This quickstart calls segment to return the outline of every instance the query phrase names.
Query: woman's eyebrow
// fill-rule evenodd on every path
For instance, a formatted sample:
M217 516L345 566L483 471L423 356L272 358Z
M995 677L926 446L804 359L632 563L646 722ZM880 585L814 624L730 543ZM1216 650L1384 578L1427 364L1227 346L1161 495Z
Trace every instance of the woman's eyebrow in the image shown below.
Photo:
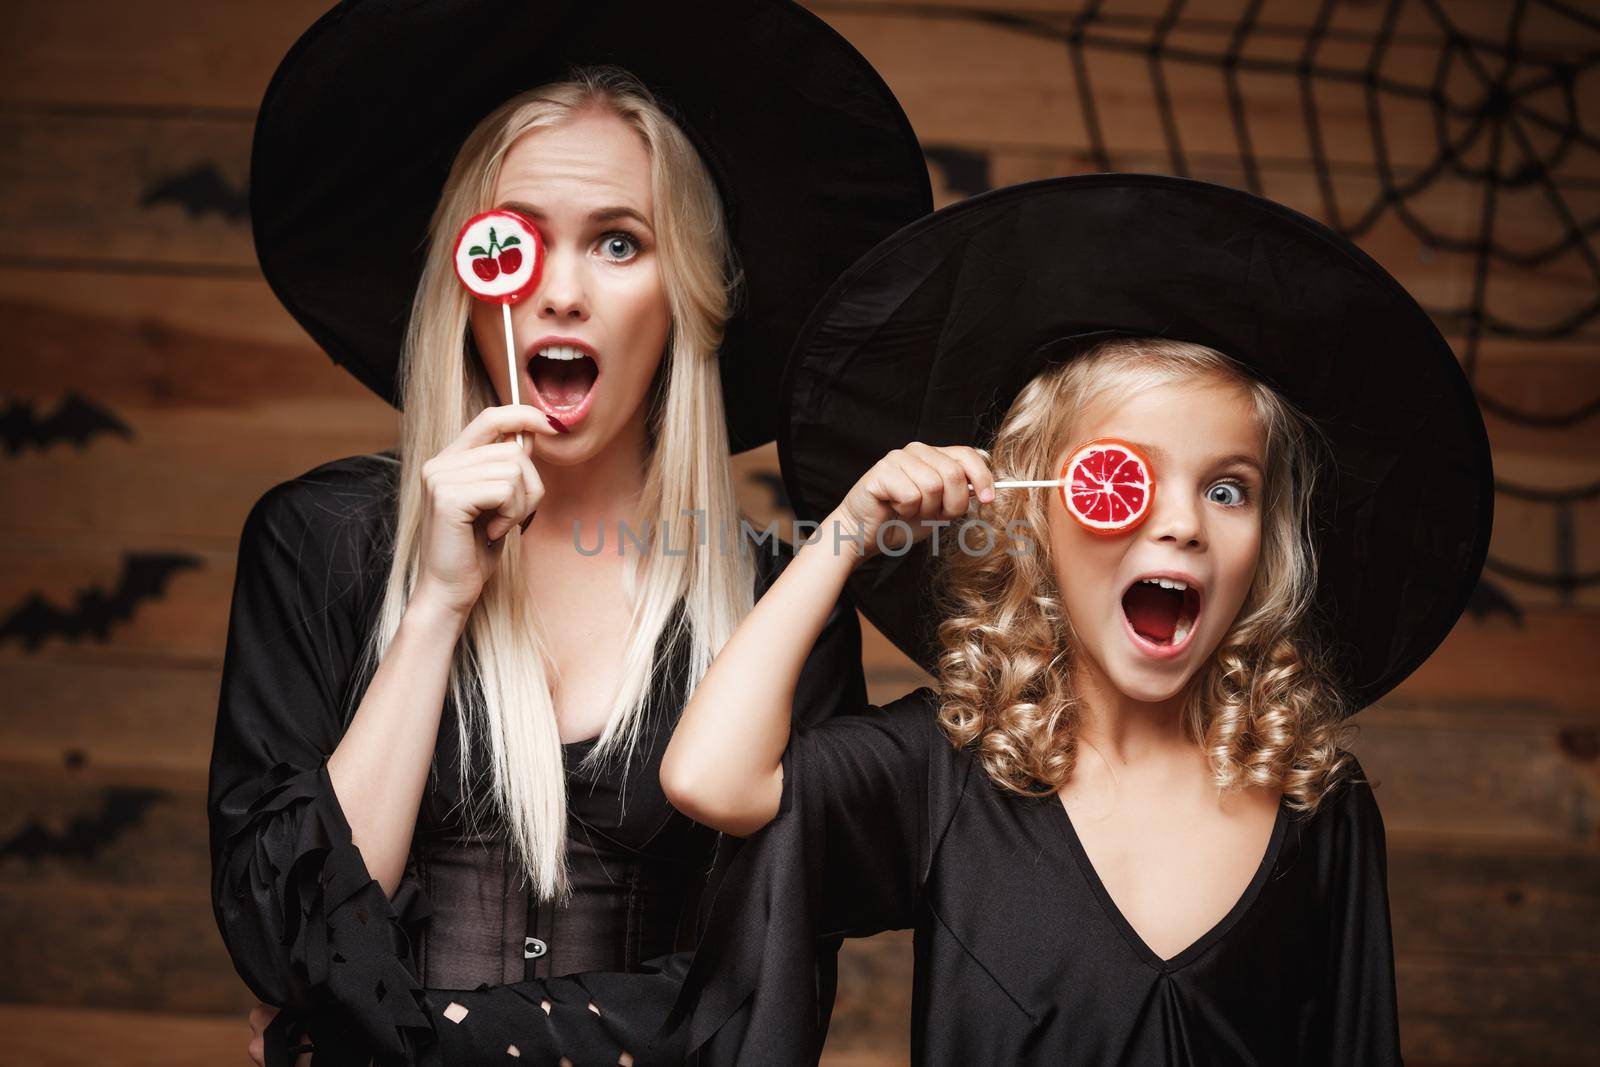
M636 209L623 205L596 208L588 217L589 222L608 222L623 218L632 219L649 230L650 222ZM506 201L500 207L517 211L536 221L546 220L546 214L536 206L516 201Z

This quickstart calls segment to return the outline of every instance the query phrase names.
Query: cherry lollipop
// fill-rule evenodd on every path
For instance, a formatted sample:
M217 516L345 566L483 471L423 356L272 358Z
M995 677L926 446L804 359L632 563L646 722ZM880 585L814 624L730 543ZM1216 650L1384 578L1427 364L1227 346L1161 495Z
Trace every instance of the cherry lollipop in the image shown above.
M538 284L544 262L544 245L539 231L526 216L508 209L494 209L469 218L459 231L454 250L456 273L463 286L478 300L499 304L502 308L508 369L512 404L520 404L520 390L514 337L509 307L532 293ZM517 442L522 445L522 436L519 432Z
M1147 516L1155 488L1155 480L1148 461L1134 445L1115 438L1099 438L1081 445L1065 461L1060 478L1043 480L1001 480L994 483L995 489L1058 486L1065 507L1075 520L1093 533L1107 535L1124 533L1138 526Z

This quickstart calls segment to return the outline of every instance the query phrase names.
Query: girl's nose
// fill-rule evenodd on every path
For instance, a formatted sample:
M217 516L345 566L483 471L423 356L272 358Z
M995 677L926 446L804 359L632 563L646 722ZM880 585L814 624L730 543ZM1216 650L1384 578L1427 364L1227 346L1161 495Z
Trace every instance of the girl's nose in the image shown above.
M1147 535L1159 541L1184 547L1199 547L1203 542L1203 520L1193 494L1180 489L1173 481L1158 486L1145 527Z

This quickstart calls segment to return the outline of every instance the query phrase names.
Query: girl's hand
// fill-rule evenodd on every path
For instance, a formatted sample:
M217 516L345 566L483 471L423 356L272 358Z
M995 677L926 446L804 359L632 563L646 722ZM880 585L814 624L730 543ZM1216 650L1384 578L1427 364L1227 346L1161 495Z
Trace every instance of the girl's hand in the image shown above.
M525 527L542 500L544 486L530 458L531 436L520 446L515 440L500 441L520 431L555 435L557 431L539 409L529 405L506 405L486 408L449 445L422 465L423 511L419 573L412 599L425 599L461 617L469 613L498 565L502 538L514 524Z
M969 482L981 503L994 500L993 476L982 453L968 446L933 446L916 441L888 453L860 479L829 518L820 535L831 540L837 522L842 536L861 534L861 559L878 553L879 530L892 519L900 519L912 526L909 542L904 530L894 527L882 532L882 547L895 551L924 539L933 529L921 520L958 520L968 513Z

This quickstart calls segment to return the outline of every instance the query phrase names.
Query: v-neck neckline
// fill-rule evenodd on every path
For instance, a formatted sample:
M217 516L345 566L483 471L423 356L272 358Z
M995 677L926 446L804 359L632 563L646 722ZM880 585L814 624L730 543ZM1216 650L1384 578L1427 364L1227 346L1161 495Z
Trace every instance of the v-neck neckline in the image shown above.
M1144 962L1153 969L1165 973L1177 971L1204 953L1231 930L1253 905L1276 865L1289 820L1284 801L1280 798L1275 813L1274 823L1265 851L1251 880L1234 904L1216 923L1172 957L1164 959L1152 949L1127 919L1110 895L1081 841L1067 809L1057 792L1041 798L1054 808L1054 818L1082 875L1094 894L1107 918Z

